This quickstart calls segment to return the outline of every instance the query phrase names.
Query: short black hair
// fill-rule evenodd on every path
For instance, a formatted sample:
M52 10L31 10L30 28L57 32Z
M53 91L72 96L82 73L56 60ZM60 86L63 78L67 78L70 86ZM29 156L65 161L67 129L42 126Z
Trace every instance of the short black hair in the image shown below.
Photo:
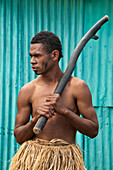
M47 31L42 31L38 33L32 38L31 43L31 44L38 43L42 43L44 45L44 49L47 53L51 53L52 51L57 50L59 51L59 57L58 62L63 56L62 51L62 47L60 39L58 38L59 37L54 34L54 33Z

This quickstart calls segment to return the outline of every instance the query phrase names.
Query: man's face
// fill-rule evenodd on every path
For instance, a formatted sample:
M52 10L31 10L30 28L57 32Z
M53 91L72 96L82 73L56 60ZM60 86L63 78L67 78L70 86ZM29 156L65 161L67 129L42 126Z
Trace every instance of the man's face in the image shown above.
M43 44L39 43L35 43L37 44L31 44L30 51L29 55L31 56L31 59L30 63L32 64L32 68L35 73L35 74L40 75L45 73L50 70L53 65L53 63L52 59L51 54L47 54L45 51L44 49L43 51Z

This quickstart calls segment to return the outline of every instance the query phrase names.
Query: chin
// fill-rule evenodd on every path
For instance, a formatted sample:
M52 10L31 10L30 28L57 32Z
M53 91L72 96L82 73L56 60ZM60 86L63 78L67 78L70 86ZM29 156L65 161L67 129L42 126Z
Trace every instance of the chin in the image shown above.
M38 75L43 75L45 73L41 72L37 72L36 70L35 74Z
M39 73L35 72L36 75L41 75L41 73Z
M38 75L43 75L47 73L47 71L35 71L35 74Z

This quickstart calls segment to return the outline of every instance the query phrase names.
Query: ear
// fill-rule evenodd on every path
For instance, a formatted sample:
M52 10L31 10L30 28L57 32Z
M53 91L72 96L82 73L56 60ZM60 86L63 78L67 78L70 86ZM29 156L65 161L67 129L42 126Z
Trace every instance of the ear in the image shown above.
M52 57L53 61L58 61L59 55L59 51L58 50L54 50L53 52L52 50Z

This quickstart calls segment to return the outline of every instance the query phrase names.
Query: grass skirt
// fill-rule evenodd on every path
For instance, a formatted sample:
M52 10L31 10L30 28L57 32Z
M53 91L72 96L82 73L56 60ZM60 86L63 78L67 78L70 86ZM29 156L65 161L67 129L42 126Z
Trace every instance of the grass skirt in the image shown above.
M35 139L24 142L21 146L18 151L12 159L12 161L9 170L85 170L83 159L79 146L78 146L75 144L70 144L61 139L54 139L50 141L39 139L35 138Z

